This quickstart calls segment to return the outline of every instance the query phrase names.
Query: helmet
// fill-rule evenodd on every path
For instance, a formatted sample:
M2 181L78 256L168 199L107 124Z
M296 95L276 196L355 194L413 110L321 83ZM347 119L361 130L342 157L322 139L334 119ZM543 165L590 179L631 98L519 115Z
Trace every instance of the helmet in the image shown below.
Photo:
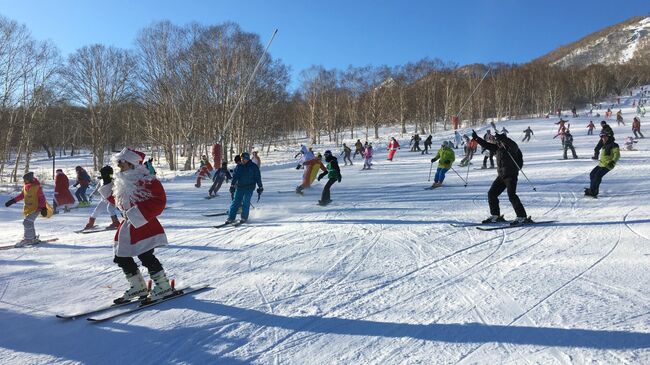
M241 156L242 160L247 159L245 160L250 160L250 154L248 152L244 152L240 154L242 155Z
M324 153L324 155L325 157L332 156L332 152L330 150L326 150Z
M448 147L448 142L447 141L443 141L441 146L444 147Z

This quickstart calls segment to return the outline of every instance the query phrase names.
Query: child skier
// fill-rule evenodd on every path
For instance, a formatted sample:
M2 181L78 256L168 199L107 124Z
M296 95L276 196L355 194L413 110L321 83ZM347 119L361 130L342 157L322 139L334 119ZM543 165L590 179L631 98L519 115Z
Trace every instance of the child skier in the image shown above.
M110 230L119 228L120 222L117 216L121 214L114 204L111 203L102 197L100 201L91 214L85 227L84 230L89 230L95 228L95 221L100 212L105 209L111 218L112 223L104 229ZM113 171L112 167L107 165L100 169L100 174L103 185L109 185L113 180ZM95 191L99 192L100 187ZM94 191L91 196L95 194Z
M120 303L137 298L155 300L172 294L173 292L162 265L154 255L154 249L166 245L168 241L164 230L157 218L164 210L166 203L166 195L163 186L155 176L149 174L147 168L143 165L144 153L124 147L122 151L112 156L112 163L118 166L120 170L112 181L100 187L100 193L106 200L120 209L124 214L126 218L120 225L114 237L114 262L122 269L130 286L121 297L115 299L113 303ZM133 257L138 256L143 266L147 268L154 285L150 292Z
M435 157L431 159L432 165L435 161L439 161L437 170L434 178L434 182L430 188L437 188L441 186L444 180L446 172L450 169L455 159L455 154L450 145L446 140L442 144Z
M370 170L372 165L373 153L373 149L371 144L368 144L363 153L364 161L364 165L362 169L363 170Z
M77 175L76 176L77 182L72 186L76 187L79 186L76 191L75 195L79 203L78 206L80 208L89 206L90 204L86 195L87 190L91 180L89 174L80 166L76 166L75 169Z
M390 137L390 141L388 145L388 156L387 160L392 161L395 154L396 150L400 148L399 144L394 137ZM417 146L418 150L420 150L419 145L419 136L416 134L415 136L417 137L415 146Z
M587 135L593 135L593 129L595 128L595 124L590 120L589 124L587 125L588 131Z
M351 158L351 150L344 142L343 144L343 150L340 155L340 156L343 155L344 156L344 160L345 166L348 166L348 160L351 166L353 165Z
M29 245L36 244L40 242L35 230L34 223L39 214L44 217L50 217L53 213L53 209L47 203L39 181L34 176L33 172L29 172L23 176L24 185L21 193L15 197L9 200L5 203L5 207L9 207L19 201L24 200L24 205L23 212L24 218L23 222L24 230L24 234L23 238L20 242L16 243L15 247L21 247L25 245Z
M64 211L68 212L67 211L74 206L75 200L70 192L69 187L69 180L65 173L64 173L62 169L57 169L55 177L55 185L53 205L54 211L56 215L58 207L63 207Z
M221 186L224 181L229 182L232 178L232 177L227 167L227 162L222 162L221 166L214 174L213 179L213 183L209 191L209 196L216 196Z
M330 189L333 184L338 181L340 183L342 178L340 170L338 163L337 158L332 155L331 151L327 150L324 154L325 160L327 163L327 172L322 172L318 177L319 182L323 177L327 175L328 181L325 185L322 192L321 199L318 204L323 206L328 204L331 202L330 195Z
M570 149L572 153L573 159L578 159L575 149L573 145L573 138L568 128L565 132L563 142L563 159L567 159L567 153L569 149Z
M638 117L634 117L632 125L632 130L634 134L634 138L637 139L640 137L641 138L645 138L644 137L640 130L641 126L640 118Z

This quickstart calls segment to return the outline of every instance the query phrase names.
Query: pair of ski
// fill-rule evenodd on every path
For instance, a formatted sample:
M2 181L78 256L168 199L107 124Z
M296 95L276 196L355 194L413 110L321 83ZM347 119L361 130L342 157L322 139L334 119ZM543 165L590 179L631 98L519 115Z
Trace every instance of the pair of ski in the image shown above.
M93 228L78 230L74 231L74 233L85 234L96 233L98 232L113 231L118 229L114 227L107 228L109 227L103 228L99 228L96 226L91 227Z
M238 226L244 223L245 223L245 221L239 220L234 220L234 221L221 224L213 226L215 228L234 227Z
M51 239L47 239L39 240L38 242L30 244L26 244L22 246L16 246L16 243L10 244L0 244L0 250L5 250L15 248L23 248L36 246L36 245L44 243L49 243L54 242L58 240L58 238L49 238Z
M540 221L528 222L520 224L511 225L511 223L506 221L507 222L483 223L451 223L451 226L458 228L472 227L476 227L476 229L483 231L490 231L504 229L525 227L539 225L546 225L551 224L557 222L556 220L549 220L545 221Z
M137 298L133 300L115 304L108 305L82 312L67 314L57 314L55 317L66 320L73 320L77 318L85 317L88 321L96 323L111 320L119 317L137 312L151 307L189 294L198 292L209 288L208 284L201 284L199 285L186 287L182 289L178 289L168 296L152 301L147 299L141 300Z
M201 214L205 217L211 217L224 216L228 214L228 212L222 212L218 213L215 213Z

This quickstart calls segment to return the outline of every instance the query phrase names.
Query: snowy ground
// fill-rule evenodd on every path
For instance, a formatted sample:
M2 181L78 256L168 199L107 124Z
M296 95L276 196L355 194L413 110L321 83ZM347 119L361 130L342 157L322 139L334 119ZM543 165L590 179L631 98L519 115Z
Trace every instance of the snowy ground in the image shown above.
M209 363L348 364L461 363L650 363L650 206L650 170L649 139L640 140L637 151L623 151L619 166L604 178L599 199L593 200L581 196L595 162L589 159L598 137L585 135L588 118L570 119L580 160L562 161L559 141L554 136L557 118L502 122L519 141L528 124L536 131L532 142L522 144L526 173L538 191L520 175L519 194L532 219L557 219L559 224L488 232L449 226L453 222L475 222L488 216L486 193L496 170L479 170L479 155L470 169L454 168L470 181L467 188L452 170L448 173L444 188L425 192L431 157L408 152L408 137L392 163L385 160L385 151L378 151L374 171L360 171L361 163L342 168L343 181L332 188L333 203L325 208L316 205L323 183L318 183L302 197L276 192L292 190L300 179L288 152L283 163L262 167L265 192L251 215L250 224L235 228L213 229L224 217L204 218L201 213L223 211L229 203L226 188L218 199L204 200L205 189L194 189L192 176L179 176L164 183L168 195L168 208L160 218L171 244L158 251L160 260L179 285L208 281L214 289L166 303L138 314L96 325L81 319L64 323L53 315L103 305L123 290L126 283L112 259L112 232L80 235L71 232L84 226L90 211L82 209L36 222L41 238L58 237L59 241L31 248L0 250L0 364L49 363ZM2 241L11 242L22 238L21 204L0 210ZM610 120L619 142L629 134L633 107L623 108L628 125L619 127ZM511 220L514 214L504 193L501 200L502 212ZM97 223L109 224L109 218L101 215ZM434 139L436 150L445 134Z

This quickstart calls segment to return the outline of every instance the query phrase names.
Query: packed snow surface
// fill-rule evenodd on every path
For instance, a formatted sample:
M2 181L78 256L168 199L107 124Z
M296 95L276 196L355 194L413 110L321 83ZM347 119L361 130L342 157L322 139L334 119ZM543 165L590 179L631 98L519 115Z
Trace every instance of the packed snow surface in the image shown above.
M112 261L112 233L75 234L86 222L91 209L79 209L35 222L41 238L58 237L58 241L32 247L0 251L0 364L91 363L281 364L538 363L650 363L650 158L647 137L635 145L636 151L624 151L623 138L631 134L632 100L623 99L626 127L610 121L622 150L620 163L603 180L598 200L582 196L595 162L589 158L598 139L598 125L593 136L586 135L588 121L598 117L569 118L579 159L561 160L562 154L555 118L499 122L498 128L505 126L523 150L526 177L519 175L518 193L529 215L536 220L558 220L556 224L483 232L472 227L454 228L449 223L476 222L489 216L486 194L497 172L493 169L479 170L483 156L476 154L469 169L457 166L463 150L456 150L455 172L449 170L443 188L427 191L430 162L442 140L451 138L451 131L434 135L434 154L426 155L407 151L410 135L398 136L402 146L393 162L385 161L388 132L378 141L374 169L364 172L358 156L352 166L342 166L342 182L332 187L332 203L324 208L316 204L325 181L318 182L301 197L291 192L301 180L293 158L298 144L261 162L265 190L259 202L254 199L249 225L214 229L225 217L207 218L201 214L224 211L230 202L226 184L216 199L206 200L208 185L196 190L193 175L168 176L162 181L168 194L168 207L160 218L171 243L155 252L177 286L209 282L211 289L107 322L92 324L82 318L67 322L54 317L58 313L70 313L107 304L127 287L121 271ZM22 238L21 203L0 210L2 241L9 244ZM513 220L514 214L505 193L500 197L502 214ZM530 142L519 142L529 124L536 134ZM68 170L90 157L65 160ZM108 226L110 218L102 214L96 223ZM46 185L46 194L51 201L52 189ZM469 180L467 187L456 173ZM12 194L2 193L2 203Z

